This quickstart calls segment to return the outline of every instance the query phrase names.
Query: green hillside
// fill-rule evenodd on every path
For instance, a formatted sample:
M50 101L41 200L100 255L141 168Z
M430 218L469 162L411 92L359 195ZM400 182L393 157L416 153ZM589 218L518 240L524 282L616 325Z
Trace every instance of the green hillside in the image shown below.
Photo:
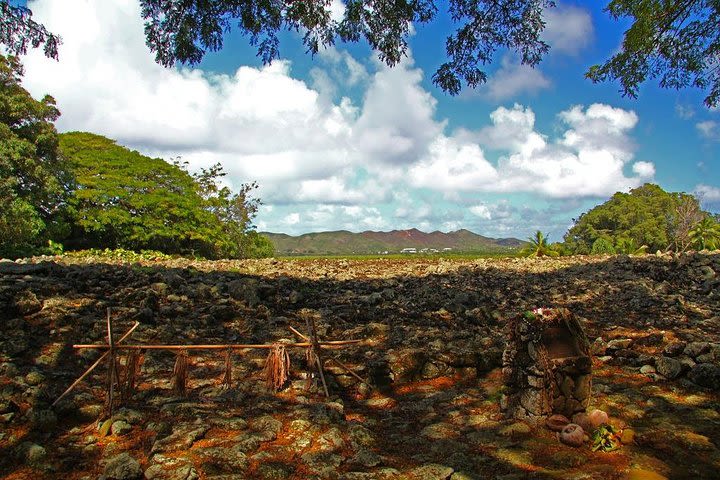
M273 243L276 253L280 255L342 255L391 254L401 253L405 249L415 249L415 253L471 253L498 253L515 251L527 243L514 238L495 239L482 236L466 230L445 233L437 231L426 234L416 229L385 232L368 231L360 233L345 231L311 233L295 236L265 232L260 233Z

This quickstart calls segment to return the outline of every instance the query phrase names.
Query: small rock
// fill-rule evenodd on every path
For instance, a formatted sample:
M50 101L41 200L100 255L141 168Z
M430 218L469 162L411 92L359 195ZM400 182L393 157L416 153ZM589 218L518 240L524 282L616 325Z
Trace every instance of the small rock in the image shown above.
M564 427L570 423L569 419L563 415L559 414L554 414L546 419L546 426L551 430L556 432L560 432Z
M24 316L33 314L42 310L43 304L31 290L24 290L17 293L13 299L12 305L19 314Z
M660 356L656 361L656 365L655 367L658 373L669 379L673 379L678 377L682 371L682 365L680 361L672 357Z
M676 341L678 342L673 342L667 345L663 351L667 356L674 357L680 355L684 350L688 343L681 341Z
M612 339L607 344L607 350L617 350L626 349L632 344L633 340L631 339Z
M142 478L143 472L138 461L126 452L124 452L108 459L104 469L103 474L100 478L103 480L133 480Z
M656 368L654 366L650 365L643 365L640 369L640 373L645 374L651 374L656 372Z
M688 373L688 378L693 382L704 387L715 390L720 390L720 369L717 365L706 363L701 363L694 366Z
M49 432L55 429L57 425L57 416L52 410L34 409L30 413L30 421L32 429L41 432Z
M124 420L119 420L112 423L111 430L112 434L120 436L126 434L132 430L132 426Z
M25 442L19 446L19 456L29 465L37 467L42 465L43 461L46 459L47 455L46 449L40 445L29 442Z
M584 441L585 433L582 427L576 424L567 424L560 433L559 436L561 442L569 446L575 447L579 447L583 445Z
M37 370L33 370L25 376L25 380L28 385L35 386L41 384L45 380L45 376Z
M626 445L633 443L635 437L635 433L633 429L627 428L622 431L620 438L621 442Z
M448 480L454 472L453 468L437 464L427 464L414 469L410 473L410 478L418 480Z
M707 342L689 342L685 348L683 353L689 357L694 358L698 356L708 352L712 346Z

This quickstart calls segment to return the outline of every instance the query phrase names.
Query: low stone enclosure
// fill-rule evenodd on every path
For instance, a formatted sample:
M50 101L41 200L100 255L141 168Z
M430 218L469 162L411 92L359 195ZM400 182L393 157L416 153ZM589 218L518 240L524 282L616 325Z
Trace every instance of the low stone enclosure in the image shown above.
M539 308L518 316L508 322L506 331L508 343L503 355L503 373L506 389L501 405L507 416L521 419L538 420L552 414L561 414L570 419L576 413L585 412L590 400L592 375L591 370L592 365L589 342L577 318L567 309Z

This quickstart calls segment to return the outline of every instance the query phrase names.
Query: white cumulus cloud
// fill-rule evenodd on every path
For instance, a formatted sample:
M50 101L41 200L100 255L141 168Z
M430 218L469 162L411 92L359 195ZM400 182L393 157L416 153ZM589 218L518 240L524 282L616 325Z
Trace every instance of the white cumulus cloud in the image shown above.
M654 173L654 165L649 162L636 162L633 168L638 177L626 177L622 169L633 157L634 145L628 135L639 119L634 112L595 103L589 107L575 106L557 115L566 128L555 142L547 142L547 136L535 131L535 117L530 109L517 104L511 109L500 107L491 114L492 125L481 130L475 136L480 143L468 141L473 136L471 132L463 131L456 137L439 136L432 144L426 156L409 170L411 185L443 191L530 192L556 198L604 196L639 185L647 177ZM495 165L486 159L482 147L483 142L486 147L507 151Z
M546 9L544 13L546 25L541 37L551 46L551 53L561 53L575 55L591 44L594 38L594 30L590 13L586 10L576 6L560 4L557 7Z

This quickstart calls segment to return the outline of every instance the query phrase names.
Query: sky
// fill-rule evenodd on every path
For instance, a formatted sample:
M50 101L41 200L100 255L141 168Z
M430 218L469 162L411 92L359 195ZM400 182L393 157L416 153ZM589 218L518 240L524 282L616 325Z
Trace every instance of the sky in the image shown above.
M192 172L221 162L231 188L255 180L260 186L256 193L263 203L255 222L259 230L292 234L342 229L351 231L407 229L451 231L464 228L486 236L526 238L539 229L558 242L579 215L615 194L652 181L666 190L696 193L707 210L720 211L720 111L703 106L703 90L660 90L655 79L644 84L637 99L622 98L617 83L593 84L583 76L589 66L603 61L618 50L628 22L611 20L598 3L562 0L545 14L547 26L542 36L552 49L536 69L520 65L513 52L498 51L488 70L488 83L453 97L432 85L431 75L444 60L445 39L454 26L442 13L432 24L414 25L407 58L392 69L382 64L366 44L338 44L313 56L305 53L298 33L282 34L279 60L264 66L244 36L230 32L221 51L208 54L197 67L162 68L145 44L139 4L134 0L29 0L35 19L63 38L58 61L47 59L37 49L24 57L24 86L36 97L52 94L62 114L56 125L59 131L86 131L102 134L146 155L186 161ZM343 12L342 0L333 0L333 12Z

